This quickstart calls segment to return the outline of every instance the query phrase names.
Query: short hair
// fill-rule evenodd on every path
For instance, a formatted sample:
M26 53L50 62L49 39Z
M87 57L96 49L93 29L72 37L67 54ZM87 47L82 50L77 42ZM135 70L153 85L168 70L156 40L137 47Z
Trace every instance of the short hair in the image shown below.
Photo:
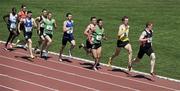
M16 8L14 6L12 9L13 12L15 10L16 12Z
M97 18L93 16L93 17L90 18L90 22L91 21L94 19L95 19Z
M47 9L42 9L42 12L47 11Z
M26 5L22 4L21 7L22 8L26 7Z
M47 15L51 14L53 13L49 11L48 13L47 11Z
M68 17L68 16L73 14L69 13L66 13L66 17Z
M102 19L98 19L97 22L98 24L100 21L104 21Z
M124 16L123 18L122 16L122 21L125 21L123 20L128 19L128 16Z
M149 21L146 23L146 27L148 27L148 26L153 24L153 23Z
M32 13L32 11L27 11L27 14Z

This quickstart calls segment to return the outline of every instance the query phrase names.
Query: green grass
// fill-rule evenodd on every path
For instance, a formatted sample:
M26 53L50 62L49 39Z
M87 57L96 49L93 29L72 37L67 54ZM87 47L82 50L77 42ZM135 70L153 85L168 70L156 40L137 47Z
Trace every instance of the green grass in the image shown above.
M70 12L73 14L75 23L75 39L78 46L81 42L85 42L85 38L83 32L86 26L89 22L90 16L96 16L104 20L104 26L106 34L109 38L107 41L103 41L103 51L102 58L101 62L107 63L108 57L112 55L116 46L116 37L118 30L119 25L121 22L121 17L125 15L130 16L130 38L133 49L133 56L134 58L137 54L139 46L138 43L138 38L144 27L144 24L148 21L154 21L154 35L153 44L155 52L157 57L156 64L156 70L157 74L164 76L173 78L180 79L180 57L179 59L180 53L180 38L179 40L180 32L180 8L180 0L1 0L0 7L0 17L6 14L10 11L12 7L16 7L19 9L21 4L25 3L28 9L33 11L33 15L34 17L38 16L43 8L45 8L53 12L54 16L58 23L58 28L54 35L53 40L53 44L50 50L53 51L58 52L60 45L61 47L62 29L62 23L65 19L65 13ZM134 69L145 72L149 72L150 66L150 62L148 57L145 55L140 64L137 64ZM121 55L117 57L114 61L114 65L120 66L125 68L127 64L127 54L125 50L122 50ZM1 17L0 22L0 40L6 40L7 36L7 28ZM83 50L79 50L77 46L74 51L74 56L81 57L81 58L92 59L87 56ZM33 42L35 46L37 38L37 36L35 32L33 35ZM65 54L67 54L67 50L66 48Z

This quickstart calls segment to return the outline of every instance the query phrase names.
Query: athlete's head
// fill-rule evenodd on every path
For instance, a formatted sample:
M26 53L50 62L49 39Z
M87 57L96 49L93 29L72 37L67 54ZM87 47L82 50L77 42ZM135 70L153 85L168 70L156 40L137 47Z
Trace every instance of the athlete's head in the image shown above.
M103 26L103 20L102 19L98 19L97 22L98 26L101 27Z
M129 16L124 16L122 19L123 24L128 25L129 18L127 17Z
M16 13L16 8L14 6L12 9L12 14L15 15Z
M52 13L50 12L47 13L47 18L50 19L52 18Z
M27 11L27 17L30 18L32 17L32 11Z
M72 20L72 14L71 13L67 13L66 16L68 20Z
M151 22L147 22L146 24L146 28L149 28L147 29L152 30L153 26L153 23Z
M45 9L42 10L42 15L45 16L47 16L47 10Z
M90 19L91 23L95 25L96 23L97 25L97 21L96 17L91 17Z
M26 11L26 7L23 3L23 5L21 5L21 10L25 12Z

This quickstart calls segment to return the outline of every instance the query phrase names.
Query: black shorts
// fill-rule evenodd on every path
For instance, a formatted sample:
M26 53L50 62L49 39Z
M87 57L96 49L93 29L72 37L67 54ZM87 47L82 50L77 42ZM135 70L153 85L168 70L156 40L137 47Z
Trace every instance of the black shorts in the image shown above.
M43 35L44 37L49 36L52 40L53 35L51 34L44 33Z
M39 36L40 37L43 35L44 29L43 27L40 27L40 31Z
M155 52L153 51L152 47L148 47L144 46L145 47L141 46L140 47L138 54L138 58L141 59L142 59L145 53L149 56L153 53Z
M27 42L28 39L31 39L32 35L32 32L24 32L24 36Z
M92 44L92 49L97 49L102 46L101 43L94 43L96 44Z
M65 46L67 43L68 42L72 43L70 42L75 39L74 38L73 34L69 34L71 35L65 35L67 36L63 35L62 44L63 45Z
M128 43L129 45L129 41L125 41L117 40L117 47L122 48L120 47L125 47Z
M86 43L86 48L88 49L92 49L92 45L87 38Z

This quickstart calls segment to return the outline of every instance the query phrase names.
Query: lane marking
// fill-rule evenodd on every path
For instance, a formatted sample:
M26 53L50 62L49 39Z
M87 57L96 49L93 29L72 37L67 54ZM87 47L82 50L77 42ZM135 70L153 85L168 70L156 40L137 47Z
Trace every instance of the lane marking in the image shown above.
M88 77L87 76L83 76L73 73L67 72L62 70L58 70L53 68L48 67L36 64L28 63L20 60L14 59L7 57L3 56L3 57L0 55L1 58L3 58L16 61L19 62L31 65L43 68L54 71L59 72L65 73L66 74L75 76L87 79L99 82L114 86L115 86L127 89L136 91L140 91L140 90L125 86L117 84L112 83L110 82L97 79Z
M64 80L51 77L46 76L42 74L37 73L25 70L14 67L2 64L0 64L2 66L13 69L17 70L28 73L39 76L53 80L56 80L57 81L66 83L77 86L91 90L95 91L99 91L99 90L85 86L74 83L70 82ZM57 89L56 91L58 91Z
M20 91L18 90L13 88L7 87L9 86L0 85L0 87L1 87L14 91Z

